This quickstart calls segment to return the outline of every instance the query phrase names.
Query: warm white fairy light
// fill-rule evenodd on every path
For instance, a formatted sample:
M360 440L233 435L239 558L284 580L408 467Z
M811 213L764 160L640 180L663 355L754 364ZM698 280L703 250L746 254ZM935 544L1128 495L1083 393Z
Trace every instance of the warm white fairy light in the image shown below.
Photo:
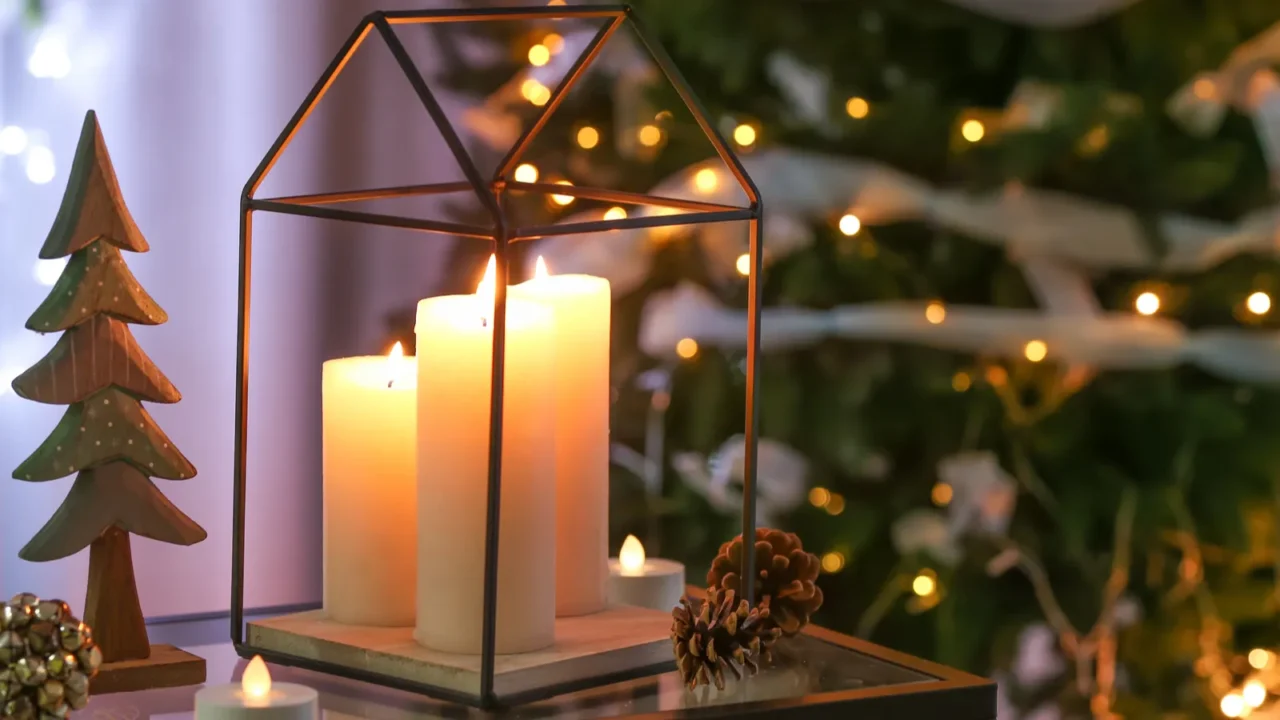
M861 223L859 219L856 215L849 213L841 217L838 224L841 233L847 236L852 236L857 234L861 228Z
M578 145L584 149L592 149L598 145L599 141L599 132L594 126L583 126L577 131L575 139Z
M841 552L833 551L824 554L821 559L821 564L822 570L828 573L834 573L838 572L844 568L846 561L845 557Z
M734 140L739 146L746 147L753 145L757 138L757 132L753 126L744 123L739 125L734 129L733 136Z
M542 44L536 44L529 49L527 57L531 65L538 67L546 65L549 61L551 56L551 52L549 48Z
M912 590L918 597L927 597L934 594L937 588L936 575L930 570L923 570L912 580Z
M46 286L50 286L54 285L61 274L66 264L66 258L58 259L41 259L37 260L33 268L33 276L39 284Z
M34 184L46 184L53 180L56 174L56 165L53 152L47 147L38 145L28 149L26 156L25 171L28 179Z
M869 103L864 99L860 97L850 97L846 103L846 111L849 116L855 119L864 119L869 113Z
M1259 680L1255 678L1247 681L1242 689L1242 696L1246 704L1253 708L1258 708L1267 700L1267 690L1265 685Z
M1135 300L1135 308L1139 314L1148 316L1153 315L1159 311L1161 303L1160 297L1156 293L1149 291L1140 293Z
M606 220L616 220L625 219L627 216L627 212L625 208L618 206L614 206L605 211L603 218Z
M9 125L0 129L0 154L7 155L17 155L26 150L28 143L28 135L24 129L15 125Z
M641 144L647 147L653 147L659 144L662 138L662 130L655 125L647 124L638 129L638 139Z
M1047 346L1045 342L1041 340L1030 340L1024 347L1024 355L1026 359L1032 362L1039 362L1043 360L1047 357Z
M1249 295L1246 301L1246 306L1249 311L1256 315L1262 315L1268 313L1271 307L1271 298L1266 292L1256 291Z
M698 344L694 339L686 337L677 342L676 349L677 355L684 359L690 359L697 355L698 349Z
M750 273L750 257L748 253L743 253L736 258L735 267L738 273L743 276L748 276Z
M984 124L980 121L975 119L965 120L961 128L961 133L964 139L972 143L978 142L985 136L986 132Z
M1251 667L1261 670L1266 668L1271 663L1272 657L1271 653L1264 649L1260 648L1254 648L1248 654L1247 658Z
M553 194L549 197L554 204L562 207L572 204L576 199L573 195ZM555 184L559 185L572 186L571 182L567 180L558 180Z
M714 169L708 168L703 168L695 173L694 178L694 185L697 190L702 193L707 194L714 192L718 187L719 183L719 175Z
M536 106L541 106L546 104L550 98L550 90L544 85L536 79L530 78L524 81L521 86L521 93L524 98Z
M514 178L517 182L530 183L538 182L539 172L536 165L525 163L518 166L514 172Z
M57 79L64 78L71 72L71 61L67 51L66 41L60 33L45 32L37 41L27 62L28 71L33 77Z
M943 304L935 301L930 303L926 306L925 313L926 320L931 324L937 325L942 323L945 319L946 315L946 310Z
M1246 704L1242 695L1237 692L1231 692L1224 696L1220 702L1220 709L1223 715L1230 718L1240 717L1246 711Z
M564 41L562 36L556 33L548 33L542 40L541 44L547 48L552 55L558 54L563 48Z

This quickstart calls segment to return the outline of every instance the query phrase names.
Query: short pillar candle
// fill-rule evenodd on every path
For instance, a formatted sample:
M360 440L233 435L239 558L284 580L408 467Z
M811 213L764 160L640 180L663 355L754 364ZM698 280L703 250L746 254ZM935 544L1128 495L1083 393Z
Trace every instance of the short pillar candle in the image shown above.
M318 692L310 687L291 683L273 683L268 670L261 657L255 656L246 667L240 683L209 686L198 691L195 696L195 720L319 720Z
M633 535L628 535L617 558L609 559L610 572L608 594L610 604L620 604L638 606L667 612L677 605L684 593L685 571L683 564L671 560L646 558L642 543Z
M404 358L398 342L389 356L343 358L324 362L322 376L323 518L323 608L330 619L346 624L405 627L414 625L417 534L416 497L416 375L412 357Z

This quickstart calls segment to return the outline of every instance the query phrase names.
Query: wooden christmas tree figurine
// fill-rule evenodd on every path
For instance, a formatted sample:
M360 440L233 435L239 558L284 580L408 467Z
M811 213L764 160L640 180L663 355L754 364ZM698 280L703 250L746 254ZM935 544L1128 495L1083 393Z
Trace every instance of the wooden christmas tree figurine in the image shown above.
M51 292L26 323L27 328L41 333L63 332L51 351L11 383L17 395L38 402L70 406L50 435L12 474L20 481L40 482L77 474L71 490L53 516L18 554L25 560L41 562L60 559L90 547L89 583L84 615L105 658L101 675L93 681L94 692L197 683L204 681L204 660L168 646L150 646L135 582L130 545L130 533L178 545L192 545L207 537L204 530L167 500L151 479L190 480L197 472L146 411L141 401L176 404L182 396L134 340L128 324L156 325L167 321L167 315L142 288L125 264L121 251L146 252L149 247L126 207L93 110L86 115L62 204L39 256L48 260L71 256Z

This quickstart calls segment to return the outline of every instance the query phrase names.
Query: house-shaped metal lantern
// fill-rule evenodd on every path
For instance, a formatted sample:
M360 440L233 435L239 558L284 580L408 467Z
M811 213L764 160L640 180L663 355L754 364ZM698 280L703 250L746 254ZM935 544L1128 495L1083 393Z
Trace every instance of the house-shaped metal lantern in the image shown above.
M608 668L595 677L548 681L510 694L495 686L495 652L503 414L503 390L509 248L515 243L536 238L614 230L736 221L749 224L749 246L745 453L741 526L744 538L754 537L757 436L757 370L760 340L761 202L756 188L670 59L626 5L552 6L547 7L376 12L363 18L296 111L244 187L241 205L235 447L231 631L236 650L244 657L260 654L272 661L419 692L452 701L481 706L516 703L671 668L671 662L620 672ZM497 274L493 317L492 363L484 562L483 619L478 691L467 692L428 681L395 676L365 667L255 646L246 631L244 598L245 592L246 440L249 435L248 388L250 368L248 350L253 217L256 212L278 213L473 238L492 242ZM614 33L627 23L672 85L749 200L746 208L581 186L517 181L512 175L526 150ZM348 63L367 43L383 41L466 177L466 181L268 198L254 196L264 179ZM413 24L595 18L604 23L547 99L541 111L506 154L492 177L483 177L392 26ZM503 196L515 191L648 206L681 212L523 227L510 223ZM474 193L489 221L477 225L344 209L345 202L446 194ZM753 577L753 553L742 553L743 574ZM746 583L746 599L754 603L752 583Z

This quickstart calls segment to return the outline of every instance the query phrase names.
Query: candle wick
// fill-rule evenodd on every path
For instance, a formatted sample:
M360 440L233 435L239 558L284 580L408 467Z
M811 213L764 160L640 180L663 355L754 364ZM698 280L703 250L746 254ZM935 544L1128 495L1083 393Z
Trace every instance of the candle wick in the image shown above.
M487 329L488 325L488 318L483 316L481 318L481 326Z
M394 379L390 379L387 384L387 388L391 388L393 387Z

